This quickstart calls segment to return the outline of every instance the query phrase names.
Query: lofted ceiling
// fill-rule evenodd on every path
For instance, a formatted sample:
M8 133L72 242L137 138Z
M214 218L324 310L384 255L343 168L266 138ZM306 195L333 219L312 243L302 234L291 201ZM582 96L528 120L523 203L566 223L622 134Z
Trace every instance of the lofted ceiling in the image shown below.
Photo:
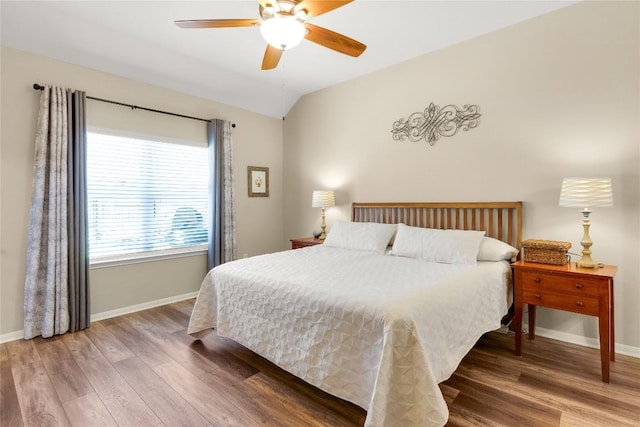
M1 45L191 94L273 117L283 117L301 96L528 19L576 3L571 1L403 1L357 0L331 12L312 18L309 22L346 35L367 45L365 52L358 59L343 55L305 40L299 46L284 52L278 68L262 72L261 63L266 45L257 27L206 29L179 29L173 20L187 19L259 18L258 2L254 0L221 1L22 1L1 0Z

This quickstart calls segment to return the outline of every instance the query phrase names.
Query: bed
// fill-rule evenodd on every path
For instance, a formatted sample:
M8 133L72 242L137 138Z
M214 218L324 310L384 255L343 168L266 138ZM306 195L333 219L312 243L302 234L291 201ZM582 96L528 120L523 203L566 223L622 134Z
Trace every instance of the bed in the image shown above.
M188 332L197 339L215 329L218 334L232 339L309 383L331 394L367 409L366 426L441 426L447 422L449 410L437 384L449 378L463 358L483 334L499 327L511 303L511 272L509 260L516 256L521 240L522 202L481 203L353 203L351 222L334 222L324 244L229 262L212 269L204 279L191 316Z

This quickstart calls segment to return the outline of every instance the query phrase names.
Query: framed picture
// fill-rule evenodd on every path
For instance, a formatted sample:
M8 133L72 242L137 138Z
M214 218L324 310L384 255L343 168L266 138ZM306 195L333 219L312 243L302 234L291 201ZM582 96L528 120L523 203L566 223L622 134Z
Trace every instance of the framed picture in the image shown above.
M248 197L269 197L269 168L265 167L248 166Z

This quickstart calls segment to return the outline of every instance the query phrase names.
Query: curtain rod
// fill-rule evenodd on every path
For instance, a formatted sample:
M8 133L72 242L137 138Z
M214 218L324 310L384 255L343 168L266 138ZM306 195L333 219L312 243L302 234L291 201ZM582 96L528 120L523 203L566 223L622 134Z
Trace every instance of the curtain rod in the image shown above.
M207 122L211 122L211 120L170 112L138 106L130 104L100 98L88 96L86 96L87 99L94 100L106 103L128 107L133 109L137 109L163 114L184 118L201 121ZM36 90L43 90L46 88L38 83L34 83L33 88ZM231 123L232 128L236 127L236 123Z

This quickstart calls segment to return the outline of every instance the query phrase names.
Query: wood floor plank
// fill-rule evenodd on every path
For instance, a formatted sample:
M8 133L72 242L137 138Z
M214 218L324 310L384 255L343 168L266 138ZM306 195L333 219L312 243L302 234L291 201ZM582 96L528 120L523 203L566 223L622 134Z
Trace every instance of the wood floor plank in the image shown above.
M146 319L140 314L144 312L136 312L130 313L125 315L118 318L119 322L116 323L121 326L126 324L127 325L134 325L138 328L142 329L150 327L154 325ZM151 310L158 309L155 308Z
M63 405L72 426L77 427L99 426L102 427L116 427L117 424L97 394L94 392L66 402Z
M7 343L1 343L0 346L0 363L7 363L9 362L9 358L7 348Z
M158 308L154 310L148 310L136 313L139 316L147 323L154 326L156 328L168 333L181 332L186 332L187 328L187 323L182 324L177 322L165 314L161 308Z
M121 315L123 316L118 316L105 319L101 320L97 322L93 322L92 321L91 326L92 328L94 324L99 323L103 326L106 327L116 324L120 324L124 322L125 322L126 315Z
M250 418L256 421L260 425L277 425L274 420L269 418L269 413L262 410L260 406L254 402L253 396L250 392L249 385L245 383L246 378L238 376L223 369L216 365L212 369L195 376L212 390L224 390L226 397L232 405L242 408L242 411ZM190 365L180 365L188 371Z
M448 385L461 391L454 401L451 407L461 407L496 423L507 425L524 425L529 420L533 420L536 425L555 426L559 424L561 412L553 407L547 406L536 401L512 396L506 391L498 390L483 383L466 378L454 372L452 377L446 381Z
M505 425L486 418L474 411L463 407L460 405L455 406L449 406L449 418L446 425L448 427L505 427Z
M20 406L11 368L8 358L8 354L5 352L7 354L7 358L0 363L0 425L4 427L18 427L23 426L22 415L21 416Z
M599 351L595 349L577 348L575 354L567 351L579 346L545 340L547 350L545 360L537 359L535 363L523 357L516 357L509 353L505 353L504 357L485 357L486 351L495 351L503 344L495 343L492 350L474 349L464 360L457 373L471 378L475 375L476 379L487 384L499 385L501 380L496 374L502 369L519 372L518 380L524 375L541 380L544 384L551 385L556 384L556 389L566 389L571 392L560 395L554 392L546 393L543 388L529 386L519 382L508 384L511 392L522 397L541 400L549 404L556 402L557 406L564 410L574 410L578 409L575 405L589 406L594 399L600 399L605 402L617 401L626 402L640 402L640 375L638 375L638 359L635 359L636 367L635 374L628 375L628 382L617 373L613 374L611 383L604 383L600 381L600 374L590 375L584 375L584 369L566 369L566 363L555 367L547 359L553 359L553 348L561 347L559 353L565 353L566 358L573 361L573 365L580 365L575 362L586 357L592 359L599 359ZM591 399L566 399L574 389L578 394L587 390ZM478 358L488 361L483 364L477 363ZM560 404L566 400L567 404ZM630 406L637 409L637 405ZM626 358L620 355L620 359Z
M626 355L616 354L616 361L611 363L611 370L616 373L618 373L622 376L627 377L630 381L629 386L633 388L638 391L640 391L640 378L636 375L638 371L638 358ZM591 349L593 350L600 351L597 349Z
M120 341L115 337L103 322L94 322L90 328L85 331L86 335L91 341L100 351L105 358L113 363L129 358L135 355Z
M250 386L247 391L257 405L265 412L269 412L276 425L290 425L295 427L301 425L322 427L327 425L336 426L352 426L354 421L340 416L327 408L319 400L309 399L299 393L295 388L289 387L289 383L284 384L260 372L244 381L245 385ZM358 411L360 416L357 422L364 423L365 411ZM324 393L316 389L318 394Z
M38 366L26 364L18 367L12 367L12 373L14 380L23 422L27 425L69 426L69 421L46 370L43 366Z
M219 368L217 364L202 356L189 345L193 342L193 339L183 340L188 336L186 333L186 321L179 333L173 334L155 324L151 317L146 318L142 317L125 316L117 326L127 329L135 329L137 334L142 334L150 343L163 352L173 360L180 362L180 364L196 376ZM159 310L162 307L156 307L153 311ZM163 362L168 360L162 359ZM167 311L165 308L163 312Z
M495 355L483 353L482 351L475 351L469 353L465 359L465 366L469 369L487 372L490 371L492 376L506 382L516 382L520 375L522 367L521 359L513 357L512 363L505 363L505 359L497 357ZM510 360L506 358L507 362Z
M630 387L616 375L616 380L615 384L594 381L597 377L585 378L579 375L577 376L564 370L560 371L549 371L548 369L535 367L531 365L523 365L521 371L523 375L528 375L535 378L538 378L550 375L550 381L544 381L549 383L560 384L564 387L586 391L596 399L600 399L606 402L613 400L626 401L631 401L635 400L640 402L640 391Z
M154 413L108 361L105 357L82 359L76 358L77 363L116 422L122 426L156 426L161 422Z
M363 424L366 417L366 410L354 404L335 397L313 386L294 376L292 376L284 383L290 388L310 402L317 402L327 409L331 408L331 412L335 412L344 418L350 420L357 425ZM280 375L274 375L273 371L267 371L269 378L280 381ZM279 371L281 369L275 368Z
M261 370L242 359L237 357L235 352L229 352L226 348L219 345L219 341L210 339L214 337L207 337L201 340L196 340L187 334L178 332L171 335L176 339L206 359L215 364L218 368L235 375L241 379L247 378L259 372Z
M251 401L253 407L257 408L261 415L268 420L266 424L271 425L278 425L284 427L294 427L302 425L311 427L313 426L317 427L321 425L317 419L310 419L299 406L285 400L283 395L276 391L264 379L262 374L257 374L243 381L243 391Z
M294 375L286 371L279 368L271 362L238 343L228 338L219 336L214 332L204 337L194 341L192 337L179 334L172 334L187 343L194 349L204 356L210 358L215 361L219 360L222 365L231 364L226 366L226 370L234 370L234 365L238 371L238 375L248 377L258 372L266 372L284 382L296 379ZM230 355L229 361L225 361Z
M459 393L459 390L457 390L445 384L439 384L439 387L442 393L444 398L447 405L450 406L455 399Z
M164 315L170 318L179 324L184 325L185 330L187 328L190 318L191 312L191 308L186 312L177 308L179 306L176 304L169 304L164 306L158 307L159 311ZM189 307L192 307L192 304L189 304Z
M640 398L640 376L638 372L640 359L628 356L617 354L616 361L611 363L611 383L604 383L596 380L601 378L599 349L585 347L574 344L566 343L538 336L535 343L530 343L523 339L523 357L515 357L513 353L513 335L491 334L482 339L479 344L475 346L472 354L479 353L489 353L499 358L500 361L509 364L515 363L516 369L526 368L539 371L543 375L554 375L569 376L591 387L598 386L608 392L620 390L637 394Z
M107 328L114 336L132 352L148 365L152 367L161 364L171 361L171 358L157 346L136 329L135 327L121 323L116 325L111 325ZM126 317L127 321L134 318L129 315Z
M19 340L7 343L8 358L12 367L29 366L34 366L43 367L42 361L34 345L34 340Z
M204 357L189 346L179 340L172 334L163 333L154 327L140 330L141 332L158 347L162 349L171 359L177 362L184 368L194 375L199 376L213 372L223 380L231 384L238 382L237 376L232 372L221 368L218 364L211 360Z
M191 316L196 299L192 297L192 299L180 301L169 305L175 310L179 311L185 315L188 320Z
M608 408L615 407L617 413L622 419L626 418L631 419L636 418L640 423L640 411L637 404L628 403L611 397L605 396L583 388L577 387L570 387L567 382L553 378L541 378L528 372L523 372L519 380L519 382L527 387L542 391L546 394L553 397L558 401L563 401L572 404L572 412L577 412L581 407L583 413L588 413L593 416L596 411L601 412L606 412Z
M600 420L600 424L604 426L612 425L613 420L617 420L617 416L611 417L601 413L599 408L589 406L588 402L566 398L567 393L558 394L556 393L549 393L542 389L537 388L525 382L504 382L498 377L494 377L490 370L485 372L473 369L463 363L456 371L455 375L475 380L497 390L508 390L510 400L514 398L523 399L530 401L534 401L556 409L562 414L566 412L570 412L574 414L580 414L586 420ZM554 374L539 375L543 382L548 382L549 378L556 377L561 374ZM564 385L569 391L575 388L570 381ZM597 388L600 384L591 384L590 388ZM624 425L624 417L620 422Z
M94 391L86 378L81 372L70 352L62 340L49 340L35 346L42 360L57 393L59 398L62 403L81 397Z
M209 423L169 385L137 357L121 360L113 365L164 424L170 426L204 426Z
M265 420L253 418L240 408L229 401L224 388L214 388L210 387L173 361L153 367L154 371L169 384L192 406L202 415L215 425L224 426L242 426L265 425Z
M103 357L100 351L87 336L86 331L83 330L72 333L68 333L60 337L60 339L68 349L76 360L81 359L103 358Z
M175 333L172 335L187 343L191 342L191 347L197 349L203 356L208 355L214 360L230 361L235 359L242 362L243 366L252 366L247 378L251 378L255 371L267 374L269 378L273 378L281 382L304 398L307 402L317 402L332 412L336 413L342 418L348 419L355 425L362 425L367 412L353 404L331 396L297 378L293 375L277 367L272 363L235 342L224 337L220 337L213 333L201 340L194 340L190 337ZM226 370L234 370L234 365L227 365Z
M640 417L635 421L621 420L608 416L605 414L598 414L597 416L593 417L589 414L567 411L563 411L560 422L559 427L601 427L605 426L626 427L637 427L640 423Z
M585 357L598 360L600 351L544 339L539 340L538 346L541 350L529 349L533 352L540 351L536 357L515 357L511 351L512 342L509 337L500 337L495 333L487 339L492 343L487 347L486 339L484 344L476 347L464 360L455 375L466 377L500 390L508 390L510 396L538 402L558 410L562 413L571 413L573 418L580 417L586 422L595 422L603 426L614 425L627 425L629 419L633 420L632 425L638 424L635 420L640 420L640 398L635 387L629 387L627 383L612 375L612 383L601 383L599 371L593 375L584 374L589 371L580 368ZM477 364L467 363L467 359L476 360L479 354L500 354L496 362L520 371L520 376L517 382L504 382L496 373L489 363L484 369L479 369ZM551 361L556 348L558 354L573 362L558 364L555 368ZM640 360L634 359L638 370L630 377L640 379ZM622 405L622 411L618 410L618 405ZM571 364L573 369L567 369Z
M161 332L153 327L141 331L144 335L158 347L162 349L171 359L178 362L186 369L194 375L199 375L218 369L217 365L182 343L175 339L173 335ZM233 376L229 372L228 377Z

